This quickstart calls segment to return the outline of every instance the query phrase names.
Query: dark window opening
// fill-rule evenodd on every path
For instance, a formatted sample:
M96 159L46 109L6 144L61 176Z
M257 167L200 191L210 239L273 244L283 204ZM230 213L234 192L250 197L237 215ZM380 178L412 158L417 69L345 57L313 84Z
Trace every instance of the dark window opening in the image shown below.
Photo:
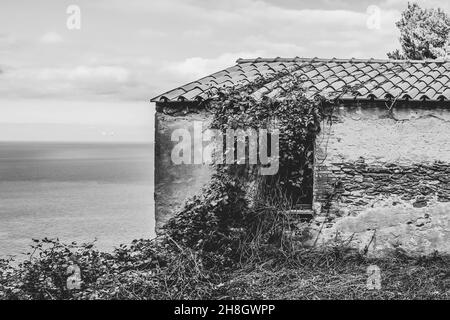
M306 141L307 147L302 161L299 162L299 167L290 169L290 179L294 183L287 184L286 193L292 204L293 209L312 209L313 197L314 168L314 139L312 138Z

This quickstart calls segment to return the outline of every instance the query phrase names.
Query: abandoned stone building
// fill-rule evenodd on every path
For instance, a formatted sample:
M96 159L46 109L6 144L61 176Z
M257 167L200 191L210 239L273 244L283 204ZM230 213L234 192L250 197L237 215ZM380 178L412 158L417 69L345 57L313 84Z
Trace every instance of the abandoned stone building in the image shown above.
M450 251L450 60L410 61L346 59L259 58L254 60L239 59L235 65L198 80L169 91L152 99L156 104L156 221L160 226L185 199L197 193L210 177L211 169L208 165L194 164L175 165L171 161L170 154L172 147L171 132L178 128L187 128L192 131L194 121L203 121L206 127L211 116L201 106L200 102L208 97L207 91L212 87L243 86L262 77L288 71L301 77L307 93L330 96L345 86L357 86L357 90L341 97L342 103L334 113L332 125L324 125L315 143L311 204L304 204L316 221L325 225L320 236L321 242L337 235L346 239L353 238L359 245L375 249L396 248L420 252ZM276 98L284 89L281 81L267 83L252 95L259 100L264 96Z

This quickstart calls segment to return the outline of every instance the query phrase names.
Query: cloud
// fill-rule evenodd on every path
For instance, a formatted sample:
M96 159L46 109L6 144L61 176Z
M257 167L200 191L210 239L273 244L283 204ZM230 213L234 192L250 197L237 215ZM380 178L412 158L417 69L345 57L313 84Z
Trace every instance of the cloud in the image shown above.
M5 47L13 44L17 42L17 40L12 34L0 33L0 48L3 47Z
M157 39L163 38L166 34L166 33L160 30L154 29L144 28L137 31L138 35L139 35L146 38L159 38Z
M234 64L238 58L252 58L261 55L262 51L255 51L253 52L225 53L214 58L192 57L179 61L167 63L163 70L188 80L188 79L193 80L199 78L228 67Z
M447 14L450 14L450 2L448 1L436 0L417 0L413 1L407 0L385 0L379 5L389 8L393 8L398 10L402 10L406 9L408 2L414 2L418 3L421 7L426 8L440 8L444 10Z
M55 32L48 32L43 35L39 39L41 43L49 44L58 43L63 41L63 39L61 35Z
M271 43L260 37L250 37L245 39L247 46L253 51L244 51L223 53L215 57L210 58L198 57L190 57L177 61L165 62L158 72L162 77L169 78L169 83L175 84L179 84L184 81L192 81L229 67L235 64L237 59L242 58L273 57L281 56L290 57L301 56L305 48L289 43Z
M84 88L88 88L93 85L105 86L106 85L125 85L129 83L130 79L130 73L126 68L118 66L89 66L81 65L76 67L56 68L41 68L28 70L18 74L25 79L35 79L39 81L55 84L64 84L76 87ZM95 87L91 89L96 89Z
M118 66L77 66L77 67L67 70L67 78L72 81L92 81L103 82L107 81L119 83L123 84L128 82L130 78L130 73L126 68Z
M100 96L107 96L119 98L130 88L138 86L138 82L133 77L131 71L126 68L119 66L100 65L96 66L79 65L74 67L42 68L7 68L0 78L0 92L2 96L34 97L53 97L73 99L78 97L82 98Z
M149 4L132 0L128 10L135 10L153 15L152 23L167 30L167 39L171 39L172 43L168 45L172 48L183 48L183 52L189 57L219 56L226 52L245 52L262 51L272 56L298 55L331 57L336 56L346 57L354 48L349 49L345 46L351 40L360 44L362 52L369 57L385 57L384 45L388 46L397 41L395 22L401 13L396 7L382 6L383 1L375 2L381 6L381 29L371 30L366 26L368 18L367 6L353 6L334 5L326 0L320 5L314 6L286 0L284 7L277 3L247 0L217 2L192 0L182 2L177 0L157 2ZM330 41L337 43L334 47L314 46L315 41ZM166 55L175 55L177 49L165 51ZM183 21L182 28L179 21Z

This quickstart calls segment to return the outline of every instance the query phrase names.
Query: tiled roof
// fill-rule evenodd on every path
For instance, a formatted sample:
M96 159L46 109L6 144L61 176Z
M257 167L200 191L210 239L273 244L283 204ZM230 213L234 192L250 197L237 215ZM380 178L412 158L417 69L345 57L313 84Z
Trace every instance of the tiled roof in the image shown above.
M450 60L433 60L415 61L409 60L337 59L300 58L251 59L238 59L236 65L169 91L152 99L153 102L194 101L206 99L208 90L219 87L241 87L254 81L259 78L269 79L278 74L290 72L300 77L309 94L331 95L338 92L346 85L356 89L352 92L347 93L340 98L360 100L364 99L387 100L394 98L401 100L436 101L450 100ZM286 83L282 80L287 76L283 76L275 81L268 80L260 89L253 93L254 97L258 99L264 96L275 98L281 96L286 89Z

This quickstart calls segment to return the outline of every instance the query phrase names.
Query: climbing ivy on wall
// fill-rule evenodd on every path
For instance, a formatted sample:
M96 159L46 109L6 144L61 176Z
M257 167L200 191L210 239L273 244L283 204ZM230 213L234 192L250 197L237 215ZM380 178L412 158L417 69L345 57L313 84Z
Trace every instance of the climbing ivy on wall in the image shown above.
M275 99L266 98L257 99L251 94L263 86L268 81L262 78L252 85L238 89L234 88L220 89L212 93L216 97L208 102L209 108L213 114L212 128L219 129L222 133L229 129L268 129L275 128L279 130L279 169L276 175L266 177L265 183L272 184L279 184L288 194L303 197L311 197L308 187L311 183L312 176L304 173L312 172L314 143L314 138L320 130L320 124L325 114L326 101L320 97L313 99L306 97L301 80L291 74L284 74L278 81L286 88L285 94ZM229 173L236 171L242 173L242 166L231 165L227 168ZM246 164L246 168L257 175L257 170L250 170L254 165Z
M216 172L201 194L188 201L180 213L170 220L165 229L173 239L199 251L210 261L210 265L222 265L234 260L238 251L243 247L242 243L248 240L257 228L261 235L261 228L254 227L262 217L260 208L265 206L264 201L254 204L249 196L249 184L252 180L265 185L265 195L270 199L270 192L277 190L289 195L300 195L300 197L311 197L312 188L306 193L307 185L312 185L312 175L304 172L312 172L314 140L324 122L331 123L333 107L339 103L339 96L352 89L345 88L332 99L321 97L308 97L303 88L301 79L291 73L277 75L277 79L261 78L246 86L211 90L209 99L203 103L202 107L208 109L212 115L211 128L224 132L228 129L263 129L275 126L279 131L279 169L277 174L258 179L254 164L214 164ZM283 88L283 92L275 99L268 98L256 99L253 94L265 84L274 81ZM267 239L273 238L273 223L265 233Z

